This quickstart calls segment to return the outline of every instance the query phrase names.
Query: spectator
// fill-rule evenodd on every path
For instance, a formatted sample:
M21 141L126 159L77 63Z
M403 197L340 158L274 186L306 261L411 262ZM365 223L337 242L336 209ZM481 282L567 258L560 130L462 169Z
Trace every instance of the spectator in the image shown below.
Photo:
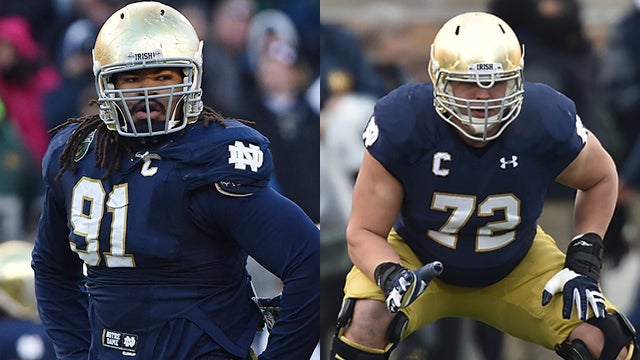
M279 191L301 206L314 222L319 223L319 167L308 167L308 164L317 163L319 158L319 119L304 97L305 86L308 82L300 68L302 60L298 57L297 48L290 41L297 38L294 27L289 24L283 27L279 22L287 18L281 11L278 16L270 16L278 10L264 10L269 12L267 19L258 13L255 18L259 23L252 23L252 27L257 27L247 53L255 55L253 71L255 82L255 87L246 88L248 93L243 118L255 120L257 129L270 139L275 168L275 177ZM264 30L262 35L258 35L260 29ZM267 21L276 21L268 25Z
M365 56L358 40L351 32L337 24L321 24L321 36L320 43L321 53L320 57L321 101L321 108L334 95L354 91L352 92L378 97L384 95L385 89L383 81L373 68L369 60Z
M0 2L0 17L14 16L18 16L26 20L31 29L35 41L43 46L43 52L48 57L54 55L60 40L61 31L69 21L69 14L65 12L61 3L70 1L50 0L40 0L18 1L5 0Z
M0 100L0 178L3 178L0 182L0 242L21 238L28 236L31 210L40 185L39 176L39 170L32 161L31 156L21 138L16 131L14 123L6 119L4 103Z
M20 135L29 149L35 164L39 166L49 141L44 113L44 100L46 95L58 86L59 76L53 65L46 62L40 47L33 38L27 21L20 17L12 16L0 18L0 98L4 99L8 118L14 121Z
M291 20L295 26L300 38L300 44L298 50L299 54L309 62L312 69L318 69L320 57L320 23L318 20L320 16L319 0L256 0L259 9L273 8L284 12Z
M416 57L413 53L415 47L410 37L410 28L411 24L408 18L408 10L403 6L390 2L383 2L370 4L363 10L365 27L362 37L363 46L375 70L385 82L385 93L411 80L411 68L415 67L413 63ZM424 65L420 60L420 79L425 78Z
M198 36L202 39L206 38L209 31L209 15L211 12L210 2L205 0L185 0L183 1L175 1L175 6L177 10L181 12L187 17L194 27Z
M88 19L83 19L75 23L69 30L60 55L59 66L61 77L61 85L47 96L45 103L47 128L51 129L70 118L80 116L82 111L81 104L77 103L79 98L86 98L81 95L89 89L93 92L94 82L92 64L91 51L96 35L94 27Z
M47 128L51 129L70 118L82 116L87 103L81 103L79 99L86 100L86 93L95 93L94 86L91 51L94 42L99 28L110 15L130 0L74 0L75 19L64 29L62 38L56 54L56 63L61 75L61 85L45 99L45 103Z
M249 24L255 12L255 3L251 0L221 0L214 6L211 18L211 25L208 40L205 40L206 45L204 49L203 94L203 100L224 115L228 116L237 117L246 106L243 90L248 74L244 58Z

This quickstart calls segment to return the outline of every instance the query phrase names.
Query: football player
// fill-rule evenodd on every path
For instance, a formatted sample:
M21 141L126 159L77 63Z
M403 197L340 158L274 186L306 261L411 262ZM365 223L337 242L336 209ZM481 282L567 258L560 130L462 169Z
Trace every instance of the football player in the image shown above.
M123 7L106 20L97 37L93 51L96 90L100 107L99 114L70 120L56 128L42 167L46 193L32 257L39 314L60 359L256 359L250 347L257 329L264 323L252 287L246 268L248 254L283 281L283 293L276 299L278 319L268 318L271 329L268 344L258 359L309 359L319 339L319 230L299 207L267 186L273 169L268 140L241 121L225 119L201 102L202 44L188 20L175 9L157 2L138 2Z
M387 359L398 342L416 330L442 317L461 317L477 319L507 333L556 351L564 359L639 359L633 327L603 295L599 284L604 236L615 205L618 185L615 164L594 135L583 126L571 100L546 85L523 82L523 49L512 29L503 20L486 13L475 12L458 15L444 24L433 41L428 71L432 82L403 85L378 101L363 136L366 151L354 190L353 207L347 231L348 250L354 266L346 278L344 302L338 317L338 328L332 344L332 359ZM546 189L553 180L576 189L574 237L565 254L537 223L544 204Z
M52 344L38 320L35 295L33 285L33 272L30 267L31 253L34 244L21 240L11 240L0 243L0 359L35 360L56 359Z

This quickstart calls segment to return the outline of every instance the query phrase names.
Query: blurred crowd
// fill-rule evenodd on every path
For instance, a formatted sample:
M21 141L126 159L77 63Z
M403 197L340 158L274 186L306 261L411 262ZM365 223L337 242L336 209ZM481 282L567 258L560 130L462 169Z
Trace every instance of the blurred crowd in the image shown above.
M629 1L623 15L608 26L604 43L597 47L589 36L583 19L582 2L578 0L487 0L482 7L465 9L469 11L486 11L499 16L511 25L525 47L525 81L546 83L573 99L583 123L596 134L614 158L620 172L620 188L618 205L605 240L605 272L615 270L637 247L638 216L640 181L640 90L640 1ZM327 353L330 336L335 328L335 318L340 307L344 277L351 265L346 250L345 230L350 208L351 190L364 149L361 134L373 110L376 99L404 82L429 81L426 70L432 33L425 31L429 24L416 28L416 18L401 1L364 2L357 21L338 21L321 18L320 77L321 81L320 205L322 222L321 299L323 353ZM459 343L473 343L475 359L527 359L556 358L552 352L521 344L517 350L509 349L509 340L498 331L484 324L455 319L443 319L405 340L393 355L392 359L468 359ZM549 190L541 225L560 242L559 247L565 249L572 233L572 212L574 191L558 184ZM640 301L635 294L639 284L630 284L626 290L632 304L627 312L636 327L640 326ZM446 19L429 25L438 28ZM416 48L422 49L416 57Z
M41 162L50 138L48 131L66 120L98 112L91 51L98 31L106 19L118 9L135 1L119 0L32 0L28 1L0 1L0 359L49 359L53 356L45 337L29 327L37 321L32 293L32 274L29 264L30 252L42 203ZM160 0L185 14L204 42L203 67L203 101L226 117L254 121L255 127L269 138L276 170L272 183L274 188L297 203L315 223L319 223L319 93L319 0ZM274 296L282 289L279 280L251 261L249 268L260 296ZM30 337L21 342L18 319ZM257 336L255 347L264 346L265 340ZM25 306L29 311L14 311Z

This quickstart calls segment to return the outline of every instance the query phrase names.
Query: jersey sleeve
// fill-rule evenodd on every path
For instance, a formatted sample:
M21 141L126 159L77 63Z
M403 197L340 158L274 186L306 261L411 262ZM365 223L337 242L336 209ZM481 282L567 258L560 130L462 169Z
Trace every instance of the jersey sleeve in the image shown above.
M254 129L233 120L227 122L226 128L219 128L212 131L200 131L191 138L188 147L189 155L183 165L185 173L184 178L187 182L187 187L192 190L208 184L216 184L226 192L238 194L249 194L268 185L273 169L273 165L268 139Z
M262 188L248 196L228 196L210 186L199 191L192 196L190 208L193 219L204 232L214 233L214 229L222 229L234 239L259 263L269 271L281 279L284 285L281 306L281 315L271 332L266 350L261 354L260 359L309 359L318 341L319 311L319 230L298 206L269 187Z
M557 139L559 146L552 148L548 154L549 158L554 158L559 160L552 162L558 165L558 167L554 169L556 175L558 175L575 159L585 146L588 136L588 130L584 126L579 116L577 114L568 119L565 125L567 128L567 137L562 139Z
M588 137L588 131L577 114L575 104L569 98L550 87L542 84L528 84L525 90L525 105L520 115L524 120L525 125L518 128L522 134L513 138L525 143L531 141L540 152L548 170L554 177L560 174L578 155L585 145ZM503 135L511 136L508 132Z
M393 175L398 177L399 168L403 167L407 162L413 162L429 145L432 130L427 126L428 121L423 121L434 116L430 97L431 89L424 84L417 83L405 85L391 92L376 103L373 115L370 119L363 133L363 142L367 151L377 160Z
M66 213L59 189L53 181L58 169L56 160L60 149L56 146L65 142L59 137L54 137L43 161L43 177L45 184L45 196L41 216L39 220L32 257L32 267L34 271L36 296L39 314L48 336L52 339L57 357L61 359L87 359L90 342L90 330L87 310L88 306L87 294L84 288L84 277L82 271L82 263L78 256L70 250L69 244Z

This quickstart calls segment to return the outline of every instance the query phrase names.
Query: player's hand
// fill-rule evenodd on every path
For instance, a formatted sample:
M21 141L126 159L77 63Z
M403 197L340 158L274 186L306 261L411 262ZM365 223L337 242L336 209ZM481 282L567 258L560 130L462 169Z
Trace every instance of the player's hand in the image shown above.
M574 271L567 268L564 268L548 281L544 288L542 296L542 305L545 306L551 301L553 295L561 292L563 297L563 305L562 316L566 319L570 319L574 304L578 315L579 320L588 320L588 310L591 309L596 317L604 317L606 314L606 308L603 296L598 285L597 281L587 276L578 274Z
M269 332L271 331L276 322L279 318L280 314L280 305L282 297L282 293L281 293L274 297L259 297L255 296L251 298L260 310L263 318L264 325L266 325Z
M424 292L431 280L441 274L443 270L443 265L438 260L425 265L421 268L416 270L409 270L398 264L394 263L385 263L381 264L376 268L375 273L376 283L383 289L385 296L385 303L387 308L390 312L395 313L408 306L414 301Z
M602 265L603 248L604 246L602 238L597 233L586 233L574 237L567 250L564 268L552 277L545 285L542 296L542 306L547 305L555 294L562 292L563 300L563 307L562 316L566 319L570 319L574 303L578 314L578 319L587 320L589 307L593 312L595 317L603 317L607 314L604 298L599 286L600 272Z

